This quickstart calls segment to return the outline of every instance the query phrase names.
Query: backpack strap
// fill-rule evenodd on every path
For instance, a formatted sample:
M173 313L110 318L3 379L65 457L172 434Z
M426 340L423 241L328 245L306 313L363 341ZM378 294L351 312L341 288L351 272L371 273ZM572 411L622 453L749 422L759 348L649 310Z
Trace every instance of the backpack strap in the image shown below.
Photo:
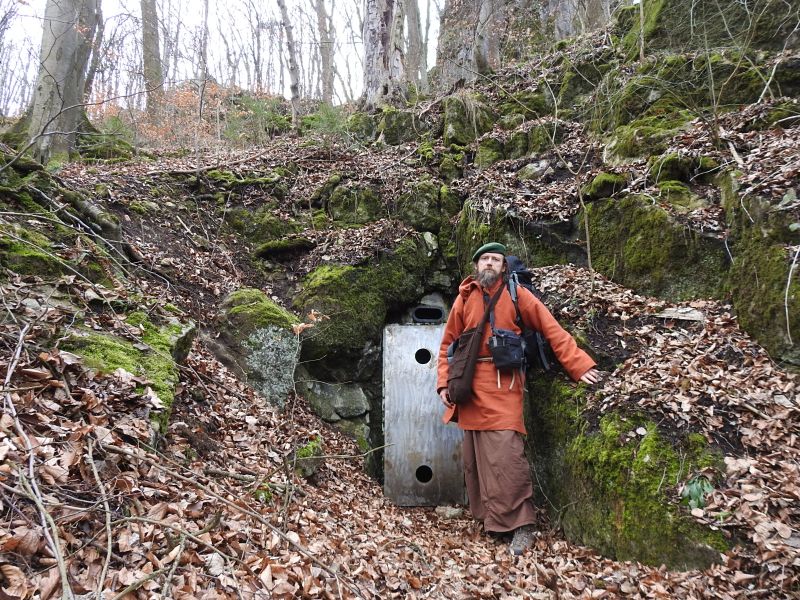
M529 329L524 322L519 309L517 289L518 287L518 280L516 274L512 272L508 278L507 286L516 312L516 317L515 321L522 331Z

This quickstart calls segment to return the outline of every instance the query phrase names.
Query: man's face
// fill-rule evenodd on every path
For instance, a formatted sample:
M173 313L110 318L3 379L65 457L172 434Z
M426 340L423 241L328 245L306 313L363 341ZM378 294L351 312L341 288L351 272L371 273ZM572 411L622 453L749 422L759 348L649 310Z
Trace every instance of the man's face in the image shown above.
M481 255L476 262L476 277L479 283L484 287L488 287L495 283L505 270L504 255L497 253L492 253L488 252Z

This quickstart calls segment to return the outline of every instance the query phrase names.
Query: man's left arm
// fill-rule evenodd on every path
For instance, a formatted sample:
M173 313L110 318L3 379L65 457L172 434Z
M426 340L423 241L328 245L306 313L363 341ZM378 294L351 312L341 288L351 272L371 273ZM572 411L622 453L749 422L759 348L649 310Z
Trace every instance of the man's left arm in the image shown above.
M525 322L537 329L547 339L557 358L574 380L592 384L599 382L599 372L595 369L596 363L586 352L579 348L573 337L565 330L561 326L549 311L546 306L527 290L520 290L519 299L520 311Z

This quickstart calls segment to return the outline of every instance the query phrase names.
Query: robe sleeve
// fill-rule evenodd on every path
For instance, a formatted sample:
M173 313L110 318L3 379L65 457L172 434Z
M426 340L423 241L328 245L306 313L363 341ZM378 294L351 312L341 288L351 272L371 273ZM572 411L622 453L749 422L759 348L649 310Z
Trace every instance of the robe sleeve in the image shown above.
M525 323L539 331L548 341L559 361L571 377L577 381L584 374L597 364L586 352L579 348L573 337L565 330L561 326L542 302L526 289L518 287L518 295L520 312Z

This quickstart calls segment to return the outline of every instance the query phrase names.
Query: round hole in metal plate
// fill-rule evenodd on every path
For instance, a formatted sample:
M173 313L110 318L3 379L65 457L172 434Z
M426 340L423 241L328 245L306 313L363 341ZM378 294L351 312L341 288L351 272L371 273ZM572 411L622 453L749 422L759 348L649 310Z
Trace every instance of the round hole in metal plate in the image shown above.
M422 483L428 483L433 477L432 469L426 465L420 465L416 470L415 475L417 480Z
M415 354L415 360L420 364L425 364L429 363L432 357L431 352L427 349L423 348L417 350Z

